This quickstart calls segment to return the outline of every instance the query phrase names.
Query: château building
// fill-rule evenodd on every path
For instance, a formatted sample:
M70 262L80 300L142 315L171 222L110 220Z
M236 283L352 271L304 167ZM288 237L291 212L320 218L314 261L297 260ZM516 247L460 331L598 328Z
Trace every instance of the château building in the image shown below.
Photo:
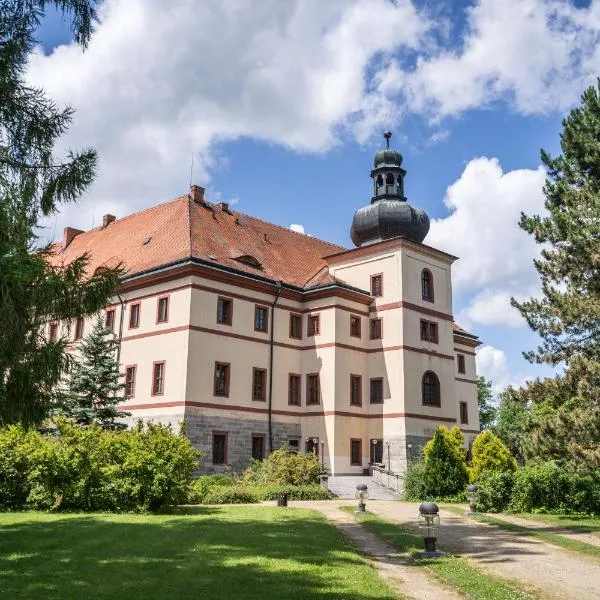
M451 265L457 258L423 243L430 225L426 213L406 202L401 154L389 148L389 134L385 134L388 147L376 153L372 172L373 194L369 204L355 213L351 228L352 249L344 248L232 210L226 203L205 202L203 188L191 185L190 194L120 219L105 214L101 226L86 232L66 227L62 242L57 243L53 260L61 264L88 251L91 270L123 261L126 271L119 294L104 313L105 324L120 339L119 354L126 385L123 408L137 418L185 425L186 434L205 455L203 470L244 469L252 457L260 458L283 445L318 452L325 467L334 474L360 473L372 463L381 463L400 473L411 456L416 456L438 425L460 426L468 445L479 432L475 356L478 338L453 323ZM92 325L81 320L72 329L73 347ZM49 335L56 337L63 332L59 323L50 323Z

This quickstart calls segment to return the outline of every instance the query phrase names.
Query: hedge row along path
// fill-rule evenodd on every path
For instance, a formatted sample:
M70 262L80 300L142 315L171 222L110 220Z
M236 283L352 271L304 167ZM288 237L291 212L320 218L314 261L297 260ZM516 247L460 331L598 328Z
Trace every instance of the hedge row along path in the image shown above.
M544 599L600 598L600 561L589 556L568 551L530 536L523 536L449 511L442 508L440 512L441 528L438 536L440 548L469 559L482 571L500 579L521 581L533 589L542 590ZM416 524L418 505L413 503L377 501L367 503L367 510L385 519L397 522L409 531L418 532Z

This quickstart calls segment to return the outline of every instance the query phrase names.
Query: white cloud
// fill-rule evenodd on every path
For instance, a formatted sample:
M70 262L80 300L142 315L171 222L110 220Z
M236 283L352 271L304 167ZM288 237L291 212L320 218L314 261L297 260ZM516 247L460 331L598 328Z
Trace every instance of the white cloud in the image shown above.
M294 231L301 234L305 234L305 229L303 225L301 224L290 224L289 228L293 231Z
M510 302L513 294L520 302L529 295L516 292L512 294L507 291L485 288L474 295L467 306L462 310L458 317L458 321L461 323L473 322L485 325L501 325L515 328L524 326L527 323L517 310L511 306ZM533 289L532 295L538 290Z
M511 375L506 354L503 350L494 347L489 345L484 345L478 349L476 358L477 370L478 375L482 375L487 379L492 381L492 391L496 395L510 385L514 387L522 386L529 377L518 375Z

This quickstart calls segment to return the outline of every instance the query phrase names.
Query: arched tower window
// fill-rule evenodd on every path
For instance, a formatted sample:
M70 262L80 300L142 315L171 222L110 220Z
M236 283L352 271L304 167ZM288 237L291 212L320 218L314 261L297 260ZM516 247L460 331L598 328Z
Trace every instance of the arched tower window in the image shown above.
M389 173L386 176L386 185L393 185L394 183L394 178L393 174Z
M424 373L422 380L422 404L426 406L432 406L439 407L441 406L440 391L440 383L436 374L430 370Z
M422 291L422 299L427 301L434 302L434 292L433 277L431 272L427 269L423 269L421 277Z
M377 184L378 186L382 186L383 184L383 179L381 173L377 178Z

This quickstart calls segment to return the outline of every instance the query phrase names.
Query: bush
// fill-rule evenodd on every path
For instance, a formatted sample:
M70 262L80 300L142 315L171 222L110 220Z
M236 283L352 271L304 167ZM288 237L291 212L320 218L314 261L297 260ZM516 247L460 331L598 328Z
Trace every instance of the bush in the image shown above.
M458 447L458 436L443 427L438 427L432 440L428 443L431 447L425 449L425 467L423 475L426 497L452 497L458 494L464 494L466 485L468 481L468 474L464 457L465 454L462 447Z
M253 461L251 465L243 474L242 479L243 484L266 485L285 485L302 486L314 484L318 484L321 472L318 456L313 453L301 453L295 452L288 448L282 448L273 452L264 461Z
M501 512L506 510L510 502L514 483L514 473L511 471L486 471L482 475L478 483L478 492L477 509L483 512Z
M403 498L408 501L419 501L425 499L427 492L425 486L424 474L425 470L425 463L422 461L413 461L409 463L404 475L404 487Z
M207 493L202 502L204 504L236 504L257 503L259 500L256 494L248 489L241 486L233 486L229 487L215 486Z
M478 481L484 473L491 472L511 472L516 470L517 464L507 448L498 437L490 431L484 431L476 437L472 447L472 466L469 473L471 481Z
M280 493L286 493L289 500L328 500L332 498L332 494L318 485L296 486L286 485L288 486L268 486L260 487L258 486L247 488L257 495L260 501L272 500L276 500Z
M201 504L206 495L215 487L230 487L234 483L231 476L222 474L214 474L212 475L200 476L193 481L191 485L187 500L187 504Z

